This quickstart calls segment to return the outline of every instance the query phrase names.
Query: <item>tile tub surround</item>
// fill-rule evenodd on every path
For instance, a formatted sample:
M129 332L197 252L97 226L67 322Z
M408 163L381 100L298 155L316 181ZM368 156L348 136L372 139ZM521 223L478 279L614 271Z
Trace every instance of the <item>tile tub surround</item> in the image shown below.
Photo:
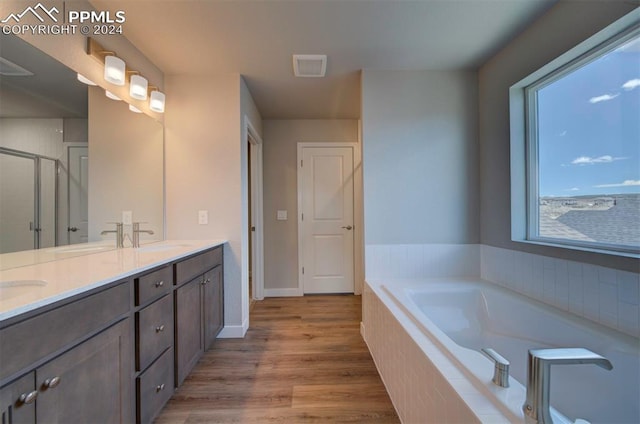
M367 244L365 250L366 278L383 278L387 277L400 278L462 277L480 277L480 246L476 244L417 244L381 245Z
M486 399L486 395L476 388L451 360L442 352L440 348L427 338L411 319L396 305L382 289L379 281L365 283L363 294L363 314L362 333L397 412L403 423L509 423L510 419L490 401Z
M481 278L576 315L593 321L635 337L640 337L640 315L639 298L640 274L566 260L553 258L511 250L481 245Z
M640 274L587 264L484 245L428 244L411 244L407 245L365 245L365 279L389 278L478 277L576 315L636 337L640 337Z
M118 249L76 257L0 271L0 281L45 280L47 285L27 287L17 295L4 290L15 290L15 288L7 289L0 288L0 322L16 316L119 280L158 266L225 243L227 240L167 240L162 242L146 245L141 249L128 248Z

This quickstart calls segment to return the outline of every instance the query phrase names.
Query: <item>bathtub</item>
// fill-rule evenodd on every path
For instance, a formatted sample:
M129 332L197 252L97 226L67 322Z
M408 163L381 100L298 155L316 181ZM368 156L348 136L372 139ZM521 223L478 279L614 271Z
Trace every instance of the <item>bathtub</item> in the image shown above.
M370 284L381 298L388 298L420 331L416 338L425 337L443 353L478 391L502 413L505 421L525 421L521 409L525 399L527 351L532 348L585 347L609 359L614 367L611 372L592 365L553 366L551 373L551 403L555 413L560 413L572 421L579 418L594 423L640 423L640 344L638 339L574 316L493 284L481 281L458 280L396 281ZM491 347L510 361L510 388L499 388L491 382L493 362L480 353L482 347Z

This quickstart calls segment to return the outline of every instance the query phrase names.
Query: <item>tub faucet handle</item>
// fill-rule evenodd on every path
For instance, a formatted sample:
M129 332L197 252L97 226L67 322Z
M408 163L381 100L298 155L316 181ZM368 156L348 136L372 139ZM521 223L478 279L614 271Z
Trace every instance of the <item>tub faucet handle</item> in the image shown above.
M482 348L481 351L490 359L494 361L494 374L492 380L493 383L501 387L509 387L509 369L510 363L508 360L491 348Z

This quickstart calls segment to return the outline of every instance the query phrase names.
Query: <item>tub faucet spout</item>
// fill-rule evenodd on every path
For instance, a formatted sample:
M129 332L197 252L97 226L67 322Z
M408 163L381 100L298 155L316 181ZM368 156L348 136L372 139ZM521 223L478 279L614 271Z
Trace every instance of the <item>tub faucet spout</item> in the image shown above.
M553 349L529 349L528 358L526 400L523 408L526 424L553 424L550 411L550 372L551 365L581 364L594 364L608 370L613 368L611 361L589 350L582 348L557 348Z

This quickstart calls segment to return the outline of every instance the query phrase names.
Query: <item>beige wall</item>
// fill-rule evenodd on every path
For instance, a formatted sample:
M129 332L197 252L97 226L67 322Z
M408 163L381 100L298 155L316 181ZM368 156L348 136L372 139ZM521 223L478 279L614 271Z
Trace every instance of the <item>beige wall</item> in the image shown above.
M477 121L477 74L472 71L374 71L364 70L362 80L362 127L365 221L365 244L473 244L479 241L478 212L479 203Z
M164 203L163 182L163 125L143 114L131 113L126 103L108 99L101 88L89 87L89 115L88 125L89 137L89 242L107 238L114 239L113 235L101 236L100 231L115 229L107 222L118 222L122 220L122 211L133 211L133 222L145 222L140 228L154 231L153 235L141 234L141 240L162 240L164 223L163 208ZM125 225L125 232L131 233L131 228Z
M27 34L19 36L47 54L77 72L81 73L104 88L107 88L122 99L126 99L140 109L157 120L162 121L165 116L150 111L148 107L148 101L141 101L129 98L128 85L120 87L105 82L103 78L103 65L96 60L86 54L86 37L78 30L75 34L59 35ZM114 51L126 62L128 69L137 70L148 79L150 84L163 88L164 84L162 71L146 58L124 35L99 35L93 36L105 49ZM30 3L23 0L1 0L0 5L0 16L7 16L11 13L19 13ZM94 10L87 0L65 0L64 4L65 10ZM59 10L63 10L62 0L53 0L47 3L48 6L56 6ZM37 21L28 23L37 24L41 23ZM124 27L126 32L126 23Z
M295 289L298 285L297 186L297 142L358 142L358 120L264 120L263 125L264 153L264 229L265 295L286 294L288 289ZM276 210L288 210L288 221L276 221ZM356 263L360 259L356 255Z
M236 74L197 76L170 76L166 77L167 105L165 116L166 164L166 212L168 239L210 239L223 238L229 241L225 248L224 272L225 284L225 328L221 336L232 337L242 337L248 323L248 312L243 301L246 297L247 275L246 229L244 224L246 217L246 141L243 136L241 116L245 114L258 121L253 124L259 127L260 121L250 98L244 91L240 75ZM198 225L198 210L207 210L209 214L209 225Z
M479 116L481 207L481 242L487 245L622 269L637 272L639 260L612 255L512 242L511 237L510 148L509 87L545 65L610 24L636 7L631 2L617 1L572 2L568 1L559 3L526 30L480 68L479 73L479 97L480 105Z

